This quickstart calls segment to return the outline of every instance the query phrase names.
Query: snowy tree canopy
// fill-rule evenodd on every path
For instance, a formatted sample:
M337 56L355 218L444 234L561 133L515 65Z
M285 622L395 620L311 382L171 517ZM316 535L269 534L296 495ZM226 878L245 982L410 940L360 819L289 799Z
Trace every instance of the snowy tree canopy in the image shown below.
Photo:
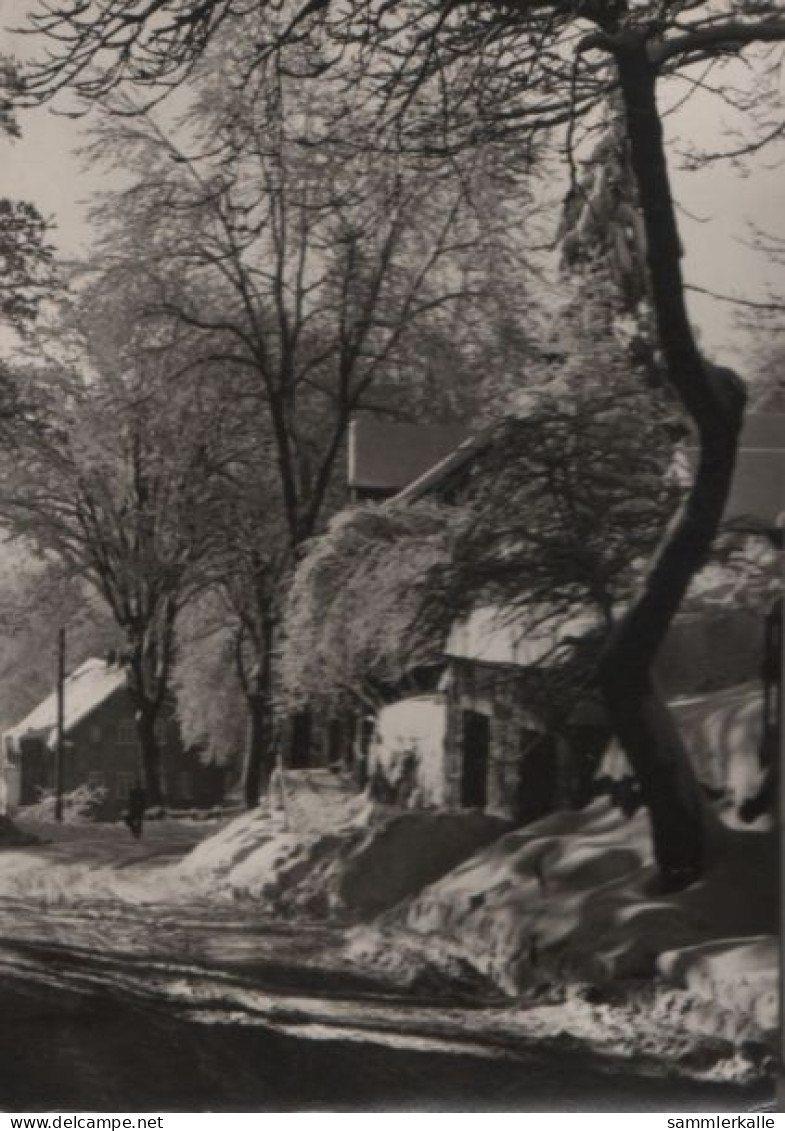
M313 541L296 572L288 602L282 670L284 685L292 699L357 698L378 702L418 666L438 661L449 622L449 612L438 605L439 579L451 561L455 543L466 518L465 512L427 502L405 507L367 505L346 509L333 519L325 535Z

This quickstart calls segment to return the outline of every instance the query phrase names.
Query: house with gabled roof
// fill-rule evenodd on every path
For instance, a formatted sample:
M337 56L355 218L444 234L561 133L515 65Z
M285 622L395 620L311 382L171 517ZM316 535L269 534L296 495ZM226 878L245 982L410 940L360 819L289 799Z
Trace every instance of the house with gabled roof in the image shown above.
M64 686L64 723L63 786L65 794L85 784L101 791L104 800L100 808L101 817L114 818L124 810L130 790L141 777L140 751L136 730L134 705L128 690L125 666L113 660L93 658L85 661L66 678ZM57 695L55 690L2 736L2 760L8 811L34 803L54 788L57 735ZM162 760L164 797L172 808L211 809L223 800L225 769L203 764L197 752L185 748L172 706L163 706L156 728Z
M537 626L527 617L511 617L504 609L477 608L454 625L446 643L444 673L439 693L400 702L382 709L373 759L425 804L480 808L525 821L566 802L581 800L609 736L601 715L590 699L576 704L557 737L527 703L528 676L547 655L559 653L559 639L591 632L592 624ZM660 658L660 677L667 696L733 687L758 675L764 651L764 623L750 611L720 609L715 615L685 614L675 622ZM725 513L726 522L741 530L773 532L785 517L785 416L750 414L743 429L734 480ZM493 439L487 429L465 439L396 493L392 501L404 504L430 496L450 502ZM579 760L570 756L570 746L583 752ZM425 763L418 771L415 765L417 750ZM685 459L692 463L695 454L687 445ZM756 741L751 730L750 746L754 758Z

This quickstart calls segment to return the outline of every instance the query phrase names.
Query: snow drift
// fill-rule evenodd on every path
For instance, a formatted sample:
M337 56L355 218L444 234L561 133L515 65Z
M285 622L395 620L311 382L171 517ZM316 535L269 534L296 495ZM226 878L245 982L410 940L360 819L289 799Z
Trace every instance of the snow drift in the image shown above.
M657 974L698 993L705 992L708 968L719 981L722 967L715 956L740 945L738 940L772 932L776 906L775 842L772 834L726 829L706 876L681 894L658 894L647 816L642 810L629 820L602 799L583 811L558 813L498 839L426 889L380 917L373 929L356 933L352 947L358 960L379 962L401 977L418 977L425 964L439 968L462 962L509 994L537 991L569 982L602 984L625 979L653 980ZM763 974L748 993L765 997ZM699 946L710 942L714 947L712 963ZM761 1003L760 1022L766 1022L765 1006Z
M228 898L253 900L280 913L367 919L395 905L445 874L510 828L506 821L474 812L391 812L366 803L362 808L346 814L346 820L320 831L282 831L262 810L238 819L212 838L203 842L177 867L178 875L202 887L220 885Z

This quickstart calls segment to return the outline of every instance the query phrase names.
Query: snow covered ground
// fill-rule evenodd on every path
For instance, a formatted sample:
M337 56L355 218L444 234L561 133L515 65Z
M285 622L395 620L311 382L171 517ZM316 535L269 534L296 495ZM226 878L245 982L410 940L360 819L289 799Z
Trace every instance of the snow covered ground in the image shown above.
M137 904L187 900L198 894L193 888L188 888L177 878L175 863L203 839L216 831L214 822L173 819L147 822L142 840L135 841L123 823L59 823L27 817L24 812L15 821L15 828L25 837L38 843L3 847L0 853L0 899L29 900L46 904L79 905L109 900Z
M528 1031L566 1035L617 1055L627 1052L729 1079L750 1078L768 1057L776 1022L775 861L773 833L726 828L704 879L678 895L657 894L645 813L627 819L603 799L582 812L560 812L514 832L504 822L472 812L391 812L371 803L327 771L290 774L276 806L216 822L171 819L147 823L143 840L134 842L123 825L63 825L21 820L22 830L50 842L0 851L0 899L83 909L104 904L131 908L214 906L222 912L298 922L332 921L348 930L344 954L350 963L403 985L499 994L524 1002Z

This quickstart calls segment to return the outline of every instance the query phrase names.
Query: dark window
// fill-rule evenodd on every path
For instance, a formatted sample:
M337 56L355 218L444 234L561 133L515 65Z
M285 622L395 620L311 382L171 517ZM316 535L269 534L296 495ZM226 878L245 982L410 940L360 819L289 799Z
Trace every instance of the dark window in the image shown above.
M463 712L462 720L463 740L463 757L461 787L461 805L466 808L485 809L488 799L488 780L490 733L490 722L488 716L470 710Z

